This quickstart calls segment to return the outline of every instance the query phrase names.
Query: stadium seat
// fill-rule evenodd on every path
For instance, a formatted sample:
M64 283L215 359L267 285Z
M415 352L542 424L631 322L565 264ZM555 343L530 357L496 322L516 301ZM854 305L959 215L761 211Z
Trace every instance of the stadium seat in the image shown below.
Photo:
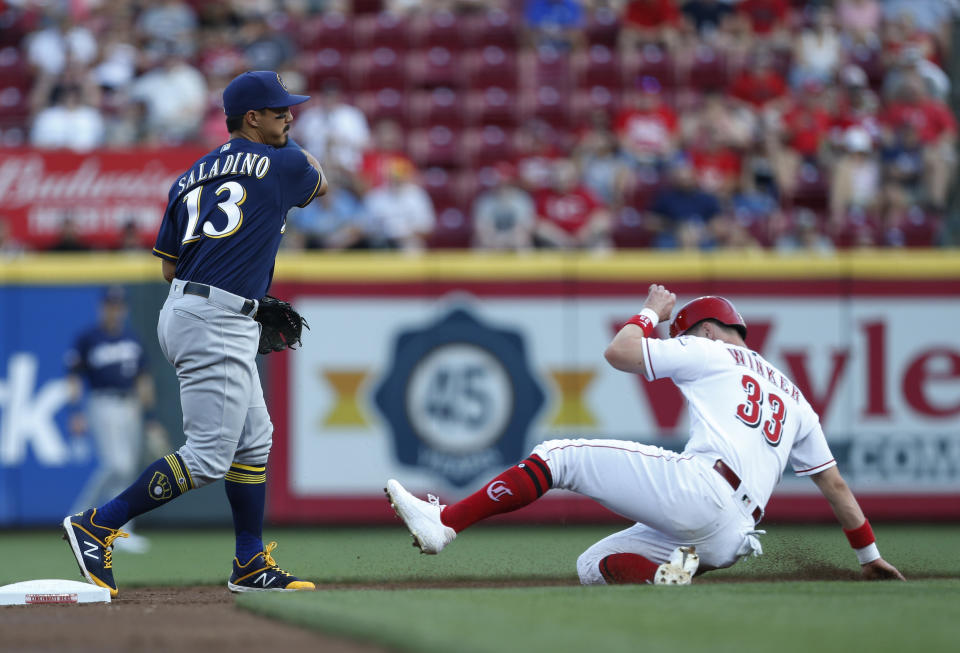
M728 81L726 63L722 53L709 46L702 45L695 48L694 57L685 79L686 84L700 91L720 90L726 87Z
M33 77L26 61L19 51L14 47L11 46L0 49L0 86L14 86L28 93L33 83Z
M612 118L616 115L621 103L621 97L619 93L602 86L598 86L588 89L579 89L574 92L570 99L573 125L575 129L588 123L591 115L597 111L602 111Z
M518 125L518 111L515 94L498 87L492 87L482 90L472 91L466 96L464 122L470 126L481 126L492 125L512 129Z
M353 14L357 15L362 14L369 14L381 12L383 9L383 0L352 0L350 4Z
M441 47L453 51L458 51L466 47L462 32L463 28L459 15L447 10L443 10L414 16L411 20L409 27L409 37L412 48L427 49L434 47Z
M391 88L402 90L405 84L405 72L403 59L398 51L383 47L370 52L356 53L351 60L351 69L354 90L378 90L384 88Z
M385 119L393 120L403 126L407 126L408 116L403 100L403 95L398 89L387 88L376 91L370 91L356 95L355 105L365 114L369 124L374 124L379 121Z
M838 233L834 234L834 243L838 249L848 249L860 247L880 245L881 241L879 225L875 217L860 209L855 209L848 212L844 223Z
M331 48L327 48L314 52L306 51L300 59L299 68L305 76L308 91L315 92L321 89L325 81L332 80L338 81L342 89L349 91L352 87L353 77L350 73L347 53Z
M432 249L460 249L469 248L472 240L473 230L472 220L467 209L456 207L444 207L436 211L436 224L433 231L427 240L427 246Z
M407 109L408 123L411 127L431 127L440 125L456 129L462 128L464 121L464 110L463 103L457 93L451 89L442 87L427 91L415 91L409 94Z
M407 56L406 78L408 87L416 89L429 89L439 87L448 87L455 88L461 86L463 74L459 64L459 56L454 54L451 50L439 46L424 50L412 52Z
M445 126L435 126L428 129L424 128L411 130L408 139L408 151L412 160L420 168L436 167L449 168L457 168L461 166L462 154L460 147L459 133Z
M467 83L470 88L479 89L494 86L512 90L516 90L518 83L518 66L515 54L500 47L491 45L465 54L462 61Z
M676 82L675 64L667 51L656 45L648 44L638 51L625 53L621 58L621 67L624 77L624 88L634 88L638 79L644 77L652 77L658 80L663 88L672 88Z
M512 132L497 126L486 126L482 128L469 129L464 132L462 141L465 163L468 168L477 170L484 167L492 166L498 163L512 160L515 153L513 145Z
M394 14L386 12L382 13L354 16L354 38L357 49L372 50L379 48L388 48L399 51L405 51L408 46L408 33L406 20Z
M352 51L354 47L354 29L350 18L338 12L327 12L318 16L305 20L297 26L297 41L302 49L317 50L331 48L342 53Z
M481 48L489 46L495 46L511 52L515 51L520 45L520 32L517 20L508 13L499 9L492 9L483 13L465 16L462 20L462 32L464 41L467 46L474 48Z
M521 84L529 89L538 86L548 86L566 90L572 86L572 74L570 64L570 59L565 52L551 46L542 46L534 50L521 52L519 56L520 76Z
M926 212L919 207L911 207L899 222L890 230L895 233L888 233L885 244L915 248L932 247L936 246L942 225L942 219L937 215Z
M611 7L599 7L591 13L584 29L585 36L589 45L601 45L613 49L617 48L620 26L618 15Z
M797 185L794 192L791 203L793 207L806 207L818 212L826 209L828 201L828 184L823 174L815 164L806 163L801 166L798 174Z
M571 116L570 105L565 89L545 85L521 91L519 98L520 117L522 122L532 118L540 120L560 131L567 131L571 126Z
M646 248L650 247L656 234L645 223L643 213L632 207L626 207L616 212L611 236L615 247L619 249L638 248Z
M424 190L429 194L435 209L458 205L458 197L455 187L454 178L450 171L441 167L430 167L421 174L421 179Z
M623 81L618 58L616 51L603 45L592 45L585 51L576 51L571 58L571 66L578 88L588 88L600 86L610 89L621 89Z

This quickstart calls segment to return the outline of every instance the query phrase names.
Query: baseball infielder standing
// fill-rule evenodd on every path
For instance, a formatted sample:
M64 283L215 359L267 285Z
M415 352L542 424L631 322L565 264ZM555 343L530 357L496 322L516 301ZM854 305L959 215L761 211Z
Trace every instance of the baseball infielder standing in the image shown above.
M387 482L386 495L424 553L438 554L462 530L484 518L524 507L554 487L582 493L637 524L595 543L577 559L578 574L582 584L627 583L689 584L694 573L732 566L741 557L762 554L756 525L787 464L800 476L809 476L828 500L860 562L864 579L903 578L899 571L881 558L869 523L837 469L816 414L798 389L785 375L745 345L747 325L730 302L720 297L702 297L684 305L671 323L669 341L649 337L659 321L669 319L677 297L660 285L652 285L642 311L623 326L606 349L605 359L618 370L643 375L648 381L670 377L687 398L691 435L682 454L630 441L600 440L552 440L539 444L527 459L499 475L474 494L453 505L443 506L430 494L425 502L408 493L395 479Z
M264 309L276 300L257 301L268 292L288 209L307 204L326 191L326 182L318 161L287 139L293 116L290 108L310 98L289 93L276 72L260 71L240 74L224 89L223 100L231 140L200 159L173 184L153 253L162 259L162 275L172 285L158 320L158 338L164 354L175 367L179 381L186 442L180 449L153 462L134 483L106 504L63 519L64 533L85 578L117 595L112 566L112 542L127 535L119 530L130 519L223 477L235 527L236 553L228 586L233 591L314 589L314 585L279 569L271 554L276 542L263 547L262 536L267 458L272 444L272 425L265 405L255 360L261 345L261 330L268 332Z
M145 351L140 339L126 323L127 306L124 289L118 286L107 289L101 301L99 323L83 331L65 357L69 371L68 382L74 403L79 403L85 386L88 390L87 417L77 412L70 425L78 437L89 429L95 441L99 465L75 500L75 506L82 508L111 498L129 484L136 474L140 464L145 436L164 443L166 439L163 429L153 416L155 397L153 381L148 369ZM128 523L128 539L122 540L125 550L144 554L149 548L149 542L145 537L134 534Z

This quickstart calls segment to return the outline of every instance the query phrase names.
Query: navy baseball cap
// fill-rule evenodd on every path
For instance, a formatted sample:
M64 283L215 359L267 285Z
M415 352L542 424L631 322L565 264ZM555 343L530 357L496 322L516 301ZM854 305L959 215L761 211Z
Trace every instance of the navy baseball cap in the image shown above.
M308 101L310 96L290 94L284 85L278 73L271 71L251 71L239 75L228 84L223 93L223 102L225 114L229 116L241 116L250 110L260 110L266 108L276 108L293 106Z

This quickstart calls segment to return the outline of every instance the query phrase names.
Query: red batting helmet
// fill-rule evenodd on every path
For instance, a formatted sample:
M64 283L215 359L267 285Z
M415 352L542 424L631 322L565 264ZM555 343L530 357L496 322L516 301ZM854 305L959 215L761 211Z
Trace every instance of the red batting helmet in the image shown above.
M742 337L746 339L747 329L746 324L742 317L730 301L724 298L716 296L704 296L689 302L680 309L670 326L670 338L682 335L702 321L708 319L713 319L738 330Z

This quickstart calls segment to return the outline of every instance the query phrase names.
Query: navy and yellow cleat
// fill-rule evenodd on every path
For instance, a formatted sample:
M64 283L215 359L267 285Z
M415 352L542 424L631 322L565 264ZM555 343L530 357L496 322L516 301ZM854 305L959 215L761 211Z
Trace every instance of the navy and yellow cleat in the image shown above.
M64 518L62 525L64 532L63 538L68 542L79 566L82 575L92 584L109 589L112 598L118 596L118 589L113 577L112 560L112 552L114 541L118 538L128 537L127 533L117 529L96 525L93 520L96 514L96 509L92 508L84 512Z
M258 553L245 564L241 565L238 559L234 557L232 574L228 582L228 588L233 592L268 591L288 591L315 590L315 586L312 582L304 581L281 569L277 565L271 554L277 547L277 542L270 542L263 552Z

